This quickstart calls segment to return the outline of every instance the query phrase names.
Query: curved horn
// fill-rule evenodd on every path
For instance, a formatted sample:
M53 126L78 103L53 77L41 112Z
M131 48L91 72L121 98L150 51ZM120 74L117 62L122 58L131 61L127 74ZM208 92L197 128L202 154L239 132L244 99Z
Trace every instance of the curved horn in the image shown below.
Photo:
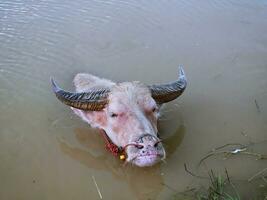
M104 89L94 90L88 92L74 93L65 91L58 86L52 78L51 79L52 87L53 91L59 100L63 103L69 106L79 109L89 111L99 111L103 109L106 105L108 102L107 96L108 96L109 91L108 89Z
M152 96L158 104L160 104L168 102L173 100L180 96L182 94L186 87L187 83L186 77L184 71L182 67L179 67L179 76L177 81L171 83L159 85L155 85L149 86Z

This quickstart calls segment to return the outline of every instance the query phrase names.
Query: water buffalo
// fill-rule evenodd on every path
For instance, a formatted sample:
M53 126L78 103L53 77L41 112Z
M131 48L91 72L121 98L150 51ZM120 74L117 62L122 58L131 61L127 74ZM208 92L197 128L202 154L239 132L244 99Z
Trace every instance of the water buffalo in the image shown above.
M123 149L127 157L125 161L141 167L151 166L166 158L166 153L159 137L157 126L157 121L160 114L160 109L161 105L175 99L181 95L186 88L187 82L183 68L179 66L179 75L176 81L166 84L153 85L149 86L136 81L132 82L127 82L117 83L88 74L79 73L75 77L73 81L76 88L76 92L69 92L65 91L58 86L52 78L51 80L53 90L59 100L70 107L76 114L93 127L103 130L114 144Z

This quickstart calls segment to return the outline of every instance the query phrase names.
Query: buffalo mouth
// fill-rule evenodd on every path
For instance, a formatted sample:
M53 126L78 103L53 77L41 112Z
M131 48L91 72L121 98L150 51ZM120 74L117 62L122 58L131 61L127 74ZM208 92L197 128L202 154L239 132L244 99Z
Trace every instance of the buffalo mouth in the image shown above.
M136 159L132 162L136 165L140 167L146 167L154 165L159 162L161 161L162 157L160 154L154 153L150 153L152 154L142 155L141 155L137 157L136 158Z
M129 148L129 152L128 153L129 157L130 157L128 161L129 161L133 164L140 167L144 167L151 166L159 162L165 158L165 151L163 146L161 142L156 136L148 134L145 134L138 138L135 143L136 145Z

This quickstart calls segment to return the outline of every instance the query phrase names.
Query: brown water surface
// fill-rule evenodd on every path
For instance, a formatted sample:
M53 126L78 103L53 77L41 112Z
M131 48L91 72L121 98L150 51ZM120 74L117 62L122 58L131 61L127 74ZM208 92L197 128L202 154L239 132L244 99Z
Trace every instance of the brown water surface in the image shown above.
M36 199L63 200L76 199L153 199L172 199L175 194L204 183L184 171L184 162L194 172L206 176L209 168L223 173L225 166L233 180L244 183L240 188L246 197L252 196L260 185L252 183L247 183L247 179L267 166L267 161L257 160L255 156L239 155L226 159L221 155L209 158L198 168L198 163L210 150L228 143L258 143L249 147L251 151L267 154L266 140L267 134L267 2L263 0L212 0L202 1L192 0L170 1L96 0L92 1L80 0L71 1L41 0L37 1L25 0L1 0L0 5L0 178L0 199L20 199L24 200ZM166 162L151 168L141 169L125 165L105 151L103 142L97 131L92 129L78 118L52 94L49 80L52 75L65 89L73 90L72 79L77 72L86 72L118 81L138 80L148 84L168 82L176 79L178 64L183 64L190 84L182 97L166 106L160 121L160 129L168 154ZM101 198L97 190L95 181L100 191Z

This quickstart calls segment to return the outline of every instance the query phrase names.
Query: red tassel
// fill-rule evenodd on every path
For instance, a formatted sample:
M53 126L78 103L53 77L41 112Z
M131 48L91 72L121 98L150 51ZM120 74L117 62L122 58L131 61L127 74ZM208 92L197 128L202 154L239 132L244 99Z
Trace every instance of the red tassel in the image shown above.
M105 132L105 131L101 129L100 132L103 137L105 142L105 146L107 150L107 151L111 152L113 156L117 157L118 156L120 152L120 148L112 142Z

